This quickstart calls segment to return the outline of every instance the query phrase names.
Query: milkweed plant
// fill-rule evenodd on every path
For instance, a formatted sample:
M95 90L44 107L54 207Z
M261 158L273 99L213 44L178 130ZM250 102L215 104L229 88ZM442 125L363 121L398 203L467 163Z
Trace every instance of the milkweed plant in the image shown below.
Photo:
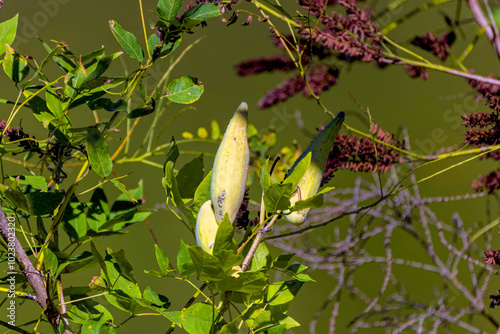
M1 121L0 166L0 230L2 247L1 307L7 311L0 321L7 331L23 333L125 333L135 317L156 316L166 320L159 332L216 333L354 332L485 333L500 329L500 318L494 308L500 304L500 295L494 294L500 254L494 250L499 238L493 231L499 224L497 210L489 201L496 198L500 182L500 170L487 171L471 182L471 193L426 198L419 190L419 184L477 159L500 160L500 80L496 75L476 73L467 58L483 39L500 58L500 43L495 19L500 11L490 2L433 0L416 5L406 1L304 0L283 4L276 0L198 0L184 5L181 0L159 0L153 12L158 21L146 26L140 0L144 36L136 36L113 19L108 23L121 51L108 53L105 47L77 56L66 43L38 38L47 55L39 61L14 49L19 16L0 22L0 44L4 76L18 91L17 99L0 99L5 111ZM368 108L359 106L369 126L367 130L355 128L350 114L329 106L323 96L334 89L345 69L369 62L383 72L388 68L401 68L411 79L426 80L434 71L465 80L475 100L485 102L482 110L454 115L464 135L463 142L425 154L414 152L407 131L392 135L374 120ZM276 54L241 60L235 67L241 76L284 71L288 76L254 105L241 96L241 102L225 125L205 118L197 137L184 131L184 139L167 134L176 117L205 93L201 80L188 74L172 79L172 70L193 46L183 41L186 34L198 34L202 26L208 35L216 19L229 25L268 25ZM148 246L156 258L157 268L143 268L127 259L127 249L99 249L99 238L119 238L131 225L144 223L152 215L167 215L192 234L190 239L180 239L177 254L168 254L157 242ZM275 128L258 129L250 122L260 111L287 101L300 94L310 100L311 109L329 116L331 121L308 131L299 115L298 122L311 141L279 147ZM126 175L118 175L113 166L140 163L156 171L165 191L163 209L145 207L143 181L137 186L128 184ZM316 312L308 324L299 324L290 308L304 284L315 284L314 273L324 271L333 281L317 299ZM485 197L488 222L467 222L457 213L443 218L433 210L435 206ZM180 280L193 290L172 310L168 284L157 291L136 279L134 269L163 281ZM436 31L396 31L409 20L425 20L437 12L443 22ZM156 62L170 62L169 68L151 90L143 83ZM136 68L121 75L110 74L109 67L125 56L136 62ZM199 140L217 144L213 152L183 152L182 145ZM16 308L23 303L39 305L26 322L16 320ZM149 130L134 152L130 144L139 123L146 124ZM333 188L337 172L352 174L353 185L346 188ZM445 168L423 177L414 173L437 161ZM75 112L88 113L86 125L74 127ZM401 268L419 273L423 280L417 283L401 273ZM421 257L393 245L405 239ZM24 130L22 122L38 125L37 137ZM311 239L315 230L329 237L321 244ZM205 153L216 154L212 167L204 165ZM16 174L5 173L3 164L16 164ZM86 285L74 286L69 283L74 276L87 281ZM108 194L116 189L121 194L111 201ZM66 173L69 167L80 169L76 176ZM116 321L118 312L128 315L125 321ZM48 65L56 65L59 76L48 70ZM365 274L369 265L374 271L373 276ZM430 291L434 298L422 299ZM174 116L165 110L178 110ZM357 311L348 308L353 301ZM327 318L328 326L319 326Z

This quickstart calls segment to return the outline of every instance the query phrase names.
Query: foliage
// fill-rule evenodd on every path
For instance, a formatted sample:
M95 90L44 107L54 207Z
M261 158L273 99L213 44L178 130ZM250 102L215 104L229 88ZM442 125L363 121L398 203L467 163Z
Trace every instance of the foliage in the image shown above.
M392 40L388 34L415 15L425 15L429 9L447 1L434 1L403 14L383 28L376 20L407 2L394 2L376 14L352 0L297 0L297 5L253 0L248 2L199 0L182 9L182 0L159 0L154 12L158 19L150 35L136 36L113 19L108 27L123 51L107 54L104 47L83 55L75 55L66 43L39 40L47 54L40 62L18 52L12 46L16 39L18 15L0 24L0 40L6 45L1 67L20 94L16 101L0 100L12 113L1 122L0 165L6 157L17 162L27 172L6 176L2 168L0 226L4 250L0 259L9 269L0 291L39 304L41 312L24 325L0 320L0 324L18 332L42 332L40 322L46 322L56 333L115 333L126 329L126 321L138 316L156 315L169 321L167 333L183 330L189 333L283 333L300 325L288 311L303 284L314 282L307 267L326 270L336 282L308 328L315 333L317 321L332 306L329 332L383 327L386 332L455 332L459 330L481 334L484 325L500 328L499 319L487 310L483 299L500 258L499 253L490 249L482 262L480 241L491 249L491 228L498 225L498 218L485 225L466 225L457 214L448 223L432 212L432 204L474 198L496 193L500 186L498 170L481 177L472 185L476 193L452 197L425 198L420 196L419 183L480 157L498 161L500 81L495 77L476 74L464 63L472 45L456 57L451 50L464 23L461 4L452 16L443 12L444 28L439 32L420 32L405 45ZM192 45L183 45L183 35L195 33L211 19L220 17L231 26L242 12L248 14L247 25L256 17L271 29L274 44L283 53L242 61L237 67L240 75L282 71L292 74L260 100L258 107L269 108L300 93L316 101L321 111L331 114L320 95L335 86L345 64L373 63L381 69L401 65L412 78L428 79L431 70L465 78L479 99L485 99L492 111L464 114L465 145L448 152L422 155L411 150L409 137L392 135L373 121L369 110L363 110L371 126L367 134L349 125L349 113L343 126L352 133L337 135L333 147L324 140L312 141L327 167L308 172L316 158L297 147L280 147L277 160L270 159L277 142L274 128L260 130L249 123L247 133L250 156L247 186L262 191L256 199L246 192L234 224L227 215L220 221L210 253L193 242L201 205L210 200L212 171L205 172L204 155L201 151L181 166L182 144L192 142L221 143L223 134L217 121L211 121L210 132L202 125L195 135L184 130L182 139L159 144L163 130L158 126L166 108L194 104L204 93L204 85L189 73L171 80L170 72ZM156 210L145 208L143 182L130 188L125 175L116 175L114 165L137 162L162 169L167 209L193 234L192 240L180 240L175 262L158 244L152 245L158 267L144 272L165 281L178 280L197 289L193 297L187 296L184 308L172 311L168 288L158 292L138 281L125 250L99 249L95 240L123 235L131 225L144 223ZM324 186L340 170L373 173L373 180L358 178L354 186L333 191L333 187L314 189L301 199L300 182L314 173L315 183ZM395 267L399 266L443 279L432 302L423 302ZM482 9L476 1L467 1L471 16L479 24L478 35L484 34L500 56L498 34L488 3ZM309 233L348 216L350 226L336 227L328 242L314 246ZM143 83L154 63L176 59L150 92ZM21 110L31 112L45 138L29 135L21 126L14 128ZM338 320L346 294L363 306L344 325ZM110 68L120 56L133 60L138 68L122 75L110 75ZM140 122L149 122L147 135L136 152L129 152L132 134ZM427 257L423 260L395 252L392 246L403 238ZM430 163L441 161L450 164L438 172L417 180L415 172ZM317 207L302 225L287 224L285 215ZM84 127L73 126L76 111L92 111ZM87 278L89 286L64 286L69 275ZM378 267L381 277L365 277L363 270L369 263ZM98 181L80 193L76 191L92 175ZM73 181L65 170L71 165L81 169ZM362 283L379 278L376 294ZM55 64L60 72L58 77L49 76L48 64ZM116 323L119 311L129 316L125 322ZM491 307L500 305L500 297L492 295ZM284 252L271 255L270 244ZM108 200L115 189L121 193L113 200ZM430 53L438 60L430 61L422 51ZM163 154L163 164L152 159ZM449 157L463 159L451 165ZM125 129L126 135L118 139L116 134ZM117 149L109 142L120 139ZM97 301L105 297L106 307ZM419 285L416 290L432 288Z

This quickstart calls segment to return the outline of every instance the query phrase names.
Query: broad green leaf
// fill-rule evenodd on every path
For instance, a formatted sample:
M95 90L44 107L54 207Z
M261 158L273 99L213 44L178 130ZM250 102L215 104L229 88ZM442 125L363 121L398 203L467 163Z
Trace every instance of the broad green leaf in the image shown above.
M138 203L138 201L126 187L119 179L110 179L110 182L126 196L130 199L130 201L134 203Z
M43 248L41 253L38 258L42 263L45 270L43 271L51 271L52 274L56 274L58 266L58 261L57 257L51 250L47 248Z
M157 10L161 18L166 21L171 21L176 20L176 16L180 9L182 5L182 0L159 0L157 4Z
M17 175L19 176L9 176L9 177L13 183L16 179L20 186L21 185L28 185L36 189L40 190L47 191L48 187L46 180L44 176L20 175Z
M110 156L108 152L108 148L107 144L100 131L96 128L91 128L88 132L86 138L86 145L88 157L91 166L94 171L101 177L105 177L111 173L113 163Z
M45 95L46 101L46 105L47 107L50 111L57 119L61 119L65 117L64 112L64 108L62 103L57 93L47 90Z
M251 269L252 271L256 271L260 270L264 268L268 268L271 266L272 260L269 250L265 244L264 242L261 242L258 247L252 259L251 264Z
M268 282L268 276L262 272L257 272L250 271L246 272L242 272L234 275L238 277L227 277L222 281L216 282L217 289L220 291L237 291L245 293L253 294L257 294L261 292Z
M182 325L184 330L190 334L199 334L210 333L212 326L212 319L217 318L218 312L214 310L213 306L205 303L197 303L192 305L183 312L182 313Z
M309 198L304 200L297 201L294 206L290 209L291 213L293 211L297 211L302 210L308 208L317 208L322 206L323 204L323 195L327 192L331 191L335 189L334 187L325 187L325 188L321 190L321 191Z
M144 191L143 186L143 181L144 180L140 179L137 188L129 189L126 193L122 191L123 193L116 197L116 199L111 208L110 217L112 218L126 212L137 210L137 208L141 203L138 199L142 200Z
M129 113L127 114L127 118L132 119L133 119L146 116L154 112L155 110L155 105L154 103L141 108L137 108L133 110Z
M91 245L91 250L93 255L98 261L105 276L106 280L106 283L107 281L109 286L110 278L110 276L109 278L107 267L101 255L97 249L93 240L90 241Z
M162 47L160 42L161 42L159 37L154 33L148 38L148 45L151 53L155 55L155 57L163 58L169 55L178 48L182 41L182 35L178 36L178 38L173 42L169 42ZM161 51L160 49L161 46Z
M288 274L297 280L303 282L315 282L314 278L313 280L309 275L301 272L308 268L307 266L300 264L292 264L287 268L286 273Z
M211 199L210 186L211 188L211 179L212 171L209 171L209 172L198 186L195 192L194 197L194 202L193 207L192 205L194 211L198 212L200 208L206 201Z
M63 219L62 227L67 234L72 238L77 240L85 236L87 232L87 217L85 213L85 206L77 200L72 200L66 208L65 213Z
M177 183L180 195L182 198L189 199L193 198L196 190L199 184L203 181L204 175L203 154L201 154L189 162L182 167L176 175Z
M53 212L59 205L64 198L64 194L61 192L32 192L25 195L26 199L28 203L29 210L32 215L39 216L43 216L52 214Z
M214 255L219 262L227 277L235 275L236 277L241 270L240 267L243 259L241 255L236 255L236 253L232 251L228 250L220 250Z
M170 320L172 323L181 325L180 324L182 323L182 312L178 311L174 311L170 312L161 312L161 315Z
M88 210L87 213L87 220L89 225L92 230L97 231L106 223L109 212L109 208L107 199L103 190L100 186L94 190L91 198L89 203L87 203Z
M144 291L143 296L145 300L151 301L153 306L160 308L165 309L169 308L171 304L169 299L165 296L159 294L148 286Z
M161 272L167 274L172 271L173 271L169 266L169 260L167 256L163 250L156 244L155 245L155 253L157 262Z
M2 64L5 72L9 77L12 80L16 83L18 83L24 79L28 74L30 69L27 60L22 56L15 52L13 48L7 45L4 60Z
M288 264L291 259L295 254L282 254L284 255L279 255L273 262L272 267L275 268L285 268Z
M117 266L120 273L123 276L129 280L135 283L136 283L136 281L133 275L133 268L131 264L125 254L124 250L120 248L120 250L115 252L108 248L107 251L108 255L110 256L109 260Z
M0 45L12 45L15 39L17 28L18 22L18 18L19 14L16 14L14 17L8 20L1 23L0 24Z
M182 214L184 222L194 230L196 223L196 218L197 212L196 212L185 204L179 192L179 189L177 183L177 179L174 175L174 162L167 161L165 165L165 176L162 180L162 183L165 189L168 200L172 201Z
M222 267L219 261L213 256L204 251L201 247L197 246L189 246L188 248L192 260L197 272L199 280L205 282L215 282L224 280L226 276Z
M284 183L282 184L274 184L270 186L264 195L264 200L267 212L273 214L279 210L287 210L290 206L290 198L293 192L292 183Z
M79 324L83 324L86 321L90 319L98 319L102 320L106 322L113 322L113 317L109 311L103 306L91 299L85 299L80 301L69 304L71 308L67 313L72 322ZM71 287L72 288L65 288L63 292L65 296L70 296L74 299L82 298L87 296L90 291L89 287L79 287L75 288Z
M42 123L45 128L49 128L48 127L50 123L55 117L48 108L46 104L45 100L44 100L38 96L32 96L33 94L27 91L23 91L26 98L30 98L28 104L32 111L34 116Z
M16 181L11 184L9 188L4 185L0 184L0 189L3 194L12 207L17 208L23 211L28 214L30 213L29 211L28 204L27 200L21 189Z
M202 3L193 7L188 10L182 15L181 20L183 27L190 29L194 27L202 22L212 18L215 18L221 15L220 10L220 6L212 3Z
M192 275L196 270L187 245L185 244L183 240L181 240L179 251L177 255L177 268L180 274L184 277L188 277Z
M123 49L131 58L135 59L140 62L143 61L144 57L143 51L139 44L138 40L132 33L125 30L115 21L111 20L109 22L111 30L113 34Z
M67 262L69 262L61 272L65 274L70 273L74 273L88 270L94 268L98 261L91 252L85 251L83 253L75 257L68 259Z
M100 334L101 332L100 330L103 325L106 322L101 318L103 317L100 317L96 319L89 319L85 321L82 325L82 327L81 334Z
M87 102L88 107L92 110L103 109L107 111L126 111L127 109L127 102L123 100L120 99L113 103L110 99L106 98L101 98Z
M266 192L269 187L271 183L270 176L268 168L269 158L264 162L260 170L260 184L264 192Z
M196 101L200 98L203 93L204 89L203 84L196 78L188 76L184 76L182 77L171 81L167 88L167 93L166 98L175 103L184 104L190 104Z
M305 157L301 159L293 169L289 170L287 175L285 179L282 183L284 183L284 184L288 183L292 184L292 189L295 190L299 182L302 178L306 171L308 169L311 162L312 153L310 151Z
M289 280L284 282L279 282L270 284L267 290L267 299L270 305L274 306L288 303L293 300L304 283L297 280Z
M226 213L217 230L213 251L213 253L217 258L217 252L225 250L230 250L236 252L237 248L238 248L236 243L233 238L234 234L234 228L229 219L227 213Z

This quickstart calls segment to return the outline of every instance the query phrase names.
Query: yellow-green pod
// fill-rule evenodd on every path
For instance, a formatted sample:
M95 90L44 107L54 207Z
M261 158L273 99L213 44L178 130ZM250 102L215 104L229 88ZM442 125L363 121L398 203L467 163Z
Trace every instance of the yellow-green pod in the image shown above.
M197 245L201 247L205 252L212 254L212 252L217 232L219 226L215 218L215 215L212 206L212 201L208 199L201 207L197 217L196 223L195 234Z
M291 200L291 207L298 201L307 199L317 193L321 183L329 153L331 149L343 122L345 116L344 112L340 112L315 138L297 159L287 174L290 175L299 162L311 152L311 161L309 166L303 176L299 181ZM304 222L310 209L305 209L293 212L284 216L288 221L295 224L300 224Z
M244 195L248 172L249 160L249 152L247 136L248 112L248 106L243 101L238 108L230 121L216 155L212 172L211 185L211 197L216 219L219 224L227 213L232 224L233 223L240 207Z

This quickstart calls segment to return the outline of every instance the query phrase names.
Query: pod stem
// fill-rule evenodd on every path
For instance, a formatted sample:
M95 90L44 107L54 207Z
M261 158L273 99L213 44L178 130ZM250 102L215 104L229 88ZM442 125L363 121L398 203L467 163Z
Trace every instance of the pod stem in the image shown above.
M270 231L272 227L278 218L281 211L278 211L272 218L270 222L265 226L259 229L251 246L251 247L242 263L242 271L246 271L260 243L264 237L266 233Z

